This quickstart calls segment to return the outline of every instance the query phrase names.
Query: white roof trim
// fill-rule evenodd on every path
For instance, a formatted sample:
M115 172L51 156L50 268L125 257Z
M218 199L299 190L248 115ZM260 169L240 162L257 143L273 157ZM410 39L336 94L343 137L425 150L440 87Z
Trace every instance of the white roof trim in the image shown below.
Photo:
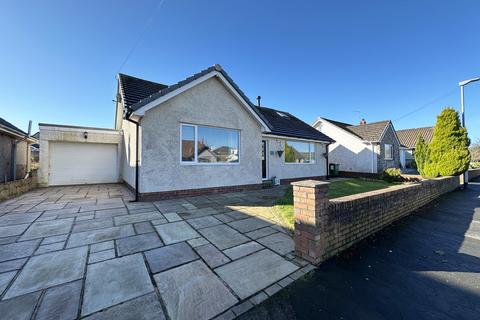
M324 121L341 130L351 136L363 143L367 143L369 144L377 142L375 141L369 141L362 139L356 135L355 135L348 131L342 128L327 120L321 117L319 117L312 126L316 129L318 130L319 129L315 128L318 123L319 122Z
M150 102L132 113L140 116L144 116L145 112L161 104L186 91L200 84L213 77L217 77L224 85L230 92L257 121L262 125L263 129L262 131L269 132L271 131L267 125L251 107L247 101L245 101L237 91L221 73L215 70L214 70L201 77L162 96Z
M397 141L400 146L403 145L400 142L395 130L391 121L389 121L389 124L385 127L383 132L380 138L379 143L383 139L385 134L389 127L391 127L393 132L394 132L394 135Z
M16 137L20 139L26 138L24 139L32 143L39 143L39 140L35 138L32 136L27 136L20 133L11 129L8 127L1 125L0 126L0 131L2 131L9 135Z

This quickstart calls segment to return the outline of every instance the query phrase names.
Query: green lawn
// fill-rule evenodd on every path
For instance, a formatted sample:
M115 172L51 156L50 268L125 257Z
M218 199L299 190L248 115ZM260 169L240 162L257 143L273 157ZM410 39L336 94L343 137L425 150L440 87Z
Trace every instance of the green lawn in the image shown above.
M329 196L331 199L375 190L386 188L394 184L381 180L380 180L347 179L349 180L340 180L329 183ZM278 200L274 208L275 213L284 226L292 230L293 230L294 221L293 206L293 191L290 186L286 192L284 197Z

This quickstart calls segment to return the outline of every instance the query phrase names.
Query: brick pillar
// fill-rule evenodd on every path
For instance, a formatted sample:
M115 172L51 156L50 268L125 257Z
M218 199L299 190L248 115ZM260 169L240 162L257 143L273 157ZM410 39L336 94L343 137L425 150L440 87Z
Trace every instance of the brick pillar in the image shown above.
M294 237L295 247L295 254L300 257L314 264L320 263L323 259L326 246L326 242L327 234L322 234L322 229L325 233L328 228L326 229L329 200L327 195L329 182L325 182L312 180L306 180L291 183L293 187L294 205L295 231Z

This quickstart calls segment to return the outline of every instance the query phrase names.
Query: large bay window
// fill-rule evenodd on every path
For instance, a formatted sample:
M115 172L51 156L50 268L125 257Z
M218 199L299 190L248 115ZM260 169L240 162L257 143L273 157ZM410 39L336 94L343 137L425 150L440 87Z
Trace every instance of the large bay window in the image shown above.
M302 163L306 163L310 164L315 163L315 143L303 142L299 141L287 140L285 143L285 163L296 163L300 164Z
M229 164L234 164L239 162L239 130L187 124L181 124L181 162L187 164L201 164L206 163Z

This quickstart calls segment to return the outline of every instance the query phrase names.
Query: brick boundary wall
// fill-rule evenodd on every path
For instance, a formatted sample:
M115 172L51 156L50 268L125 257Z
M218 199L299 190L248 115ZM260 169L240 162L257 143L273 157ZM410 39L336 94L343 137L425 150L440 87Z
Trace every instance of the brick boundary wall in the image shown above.
M295 243L295 254L313 263L318 264L331 257L390 224L396 220L403 218L443 194L458 189L460 182L459 176L425 180L412 184L391 187L387 189L378 190L330 200L327 195L329 183L320 181L310 180L296 182L292 183L294 199L295 229L294 237Z
M352 178L357 178L374 179L378 179L380 174L376 173L356 172L351 171L339 171L339 177Z
M22 194L34 189L38 186L37 180L37 176L35 175L26 179L12 181L0 184L0 201L4 201Z
M469 181L474 179L480 176L480 169L470 169L468 172L469 178L468 176Z

